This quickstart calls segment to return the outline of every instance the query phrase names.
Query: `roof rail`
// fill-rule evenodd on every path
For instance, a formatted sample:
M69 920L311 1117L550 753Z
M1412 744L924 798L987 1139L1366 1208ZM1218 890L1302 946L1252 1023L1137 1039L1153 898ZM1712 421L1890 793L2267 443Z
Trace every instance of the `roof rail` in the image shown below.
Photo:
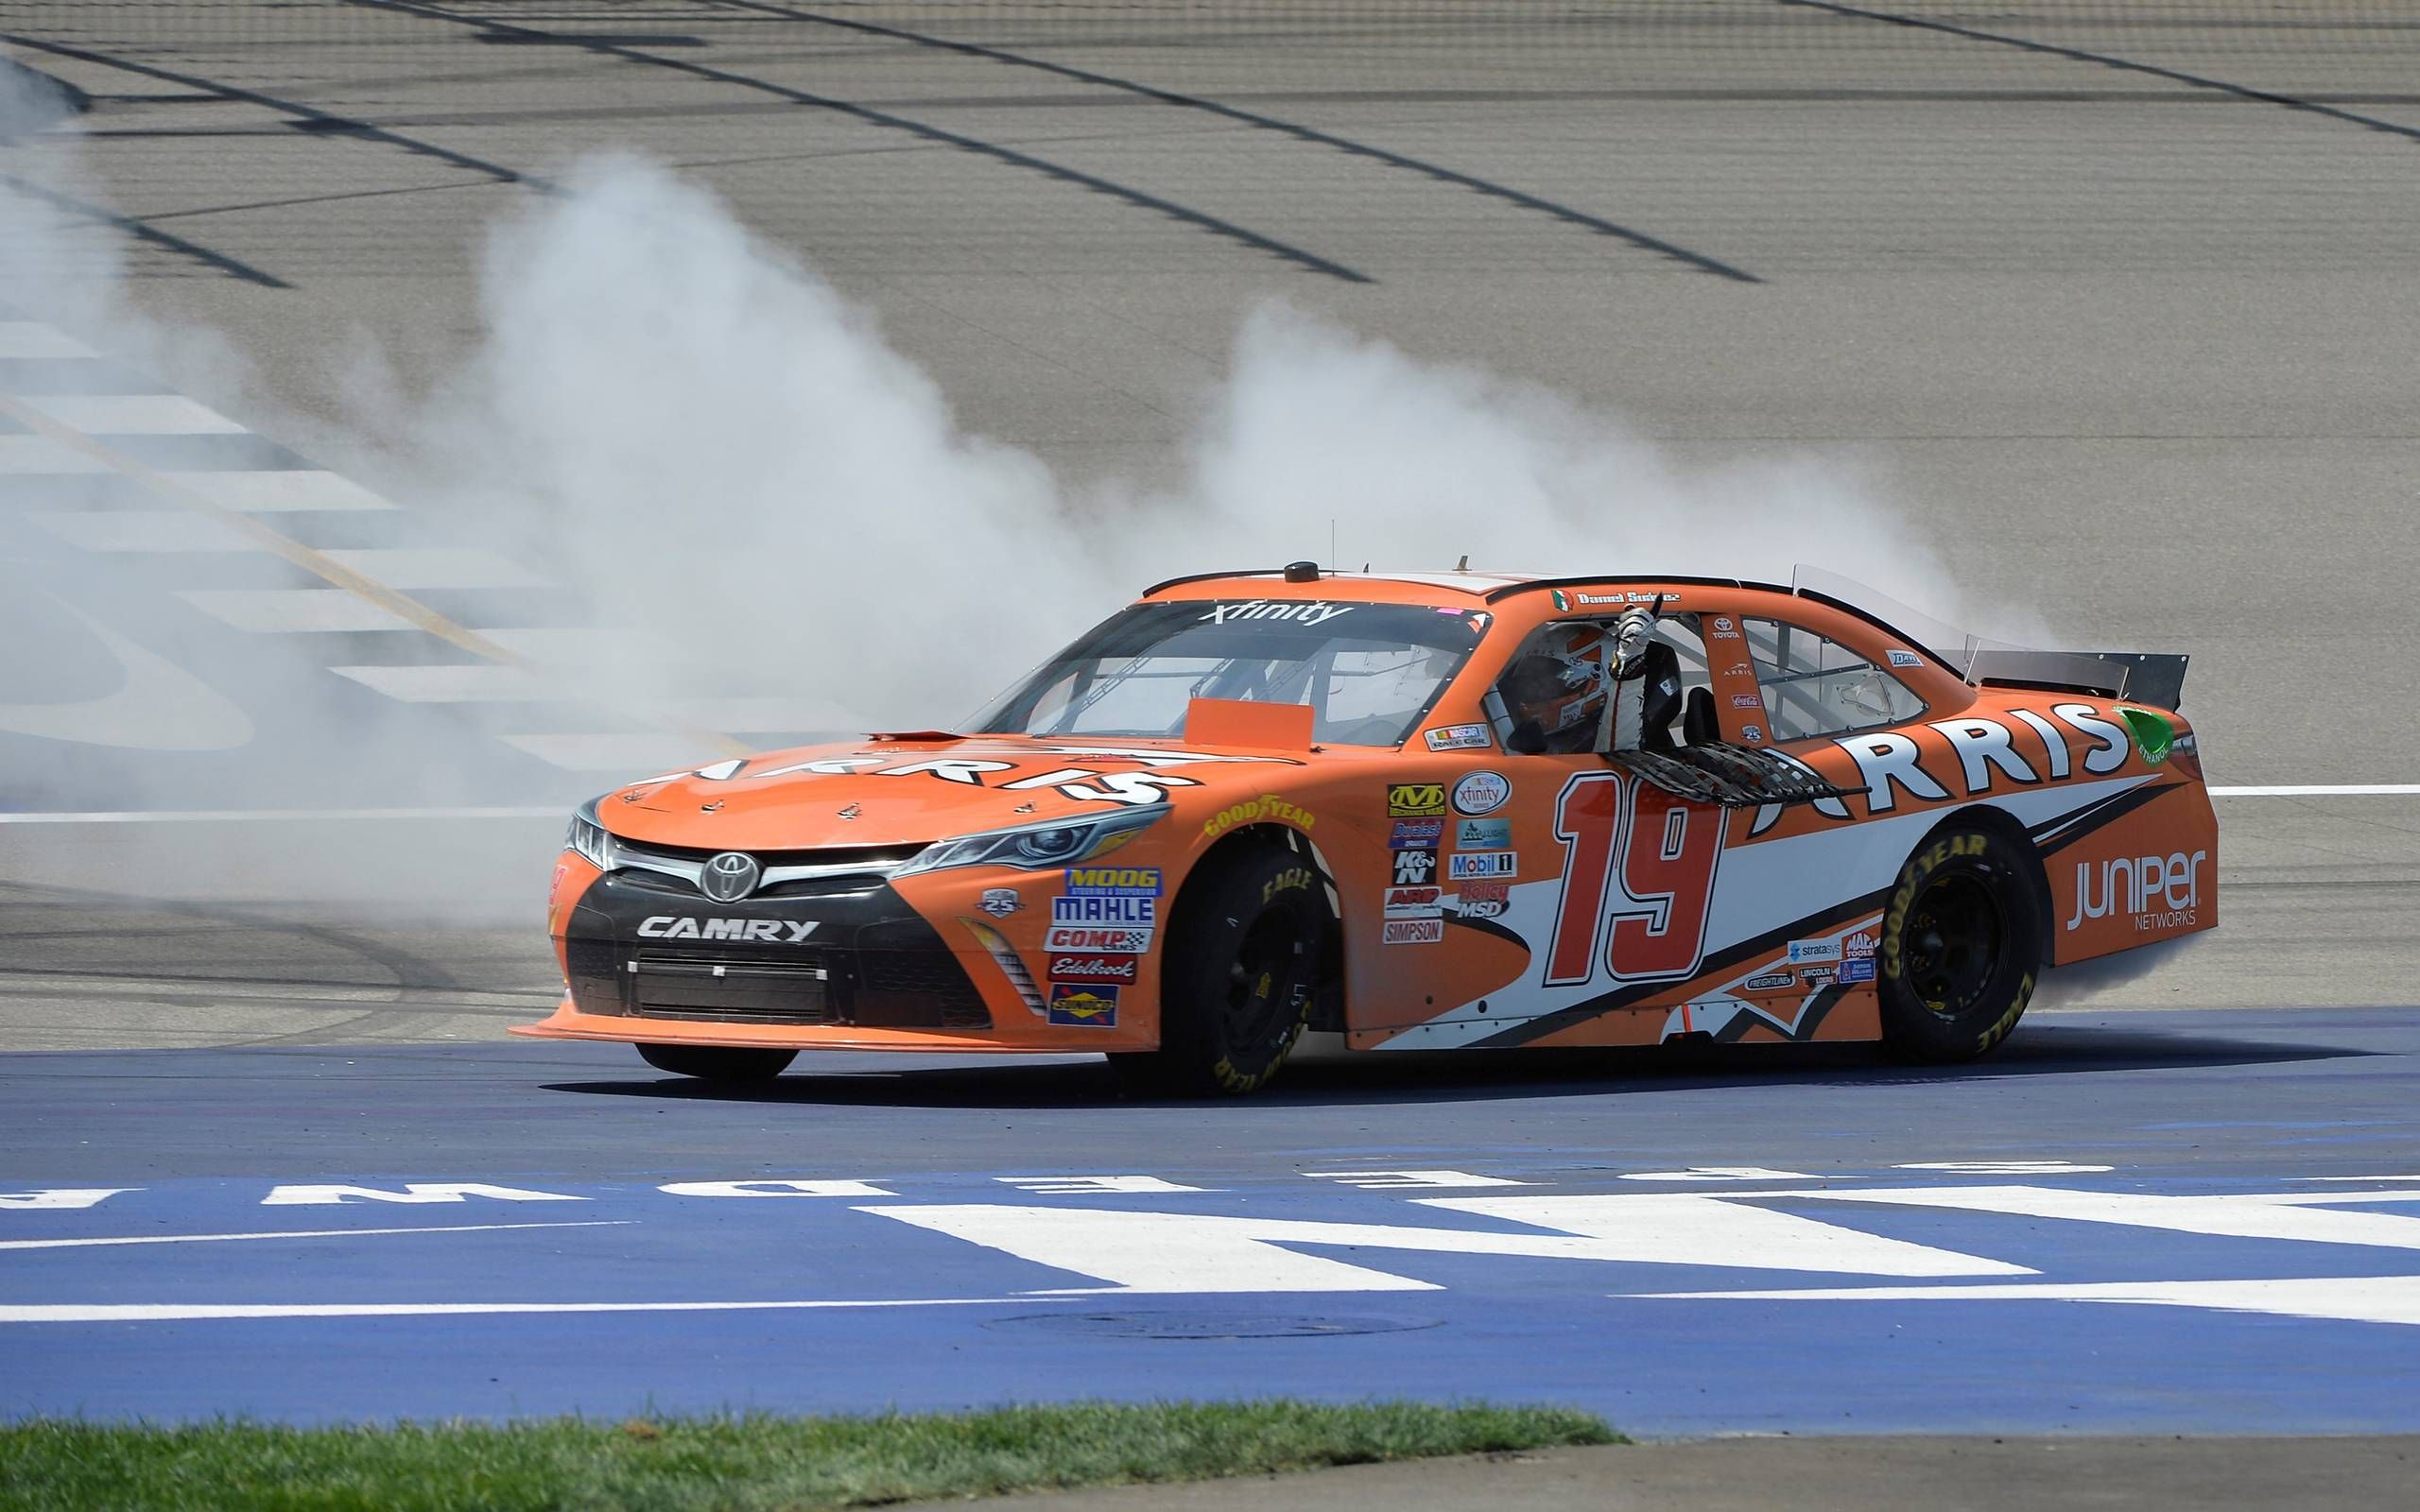
M1668 574L1655 575L1602 575L1542 578L1504 586L1485 593L1485 600L1491 603L1523 592L1582 587L1602 584L1662 584L1767 590L1787 593L1790 590L1781 585L1737 578Z
M1226 577L1255 576L1282 576L1285 570L1282 566L1273 568L1232 570L1193 574L1171 578L1154 584L1143 591L1141 597L1148 598L1165 590L1180 585Z

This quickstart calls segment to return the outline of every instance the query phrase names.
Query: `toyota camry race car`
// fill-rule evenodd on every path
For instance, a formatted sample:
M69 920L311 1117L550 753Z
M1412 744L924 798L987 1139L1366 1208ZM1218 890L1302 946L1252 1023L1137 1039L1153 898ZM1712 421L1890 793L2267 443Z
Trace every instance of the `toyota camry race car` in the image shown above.
M1671 1041L1877 1040L1904 1057L1945 1062L1988 1052L2017 1023L2042 971L2213 927L2217 833L2191 728L2176 713L2184 657L2013 651L1936 630L1898 629L1839 591L1720 579L1337 574L1300 564L1165 582L1065 648L958 731L918 730L727 761L624 786L580 808L554 873L549 919L569 993L528 1035L631 1042L660 1070L734 1081L775 1076L800 1050L1103 1053L1133 1081L1161 1091L1245 1093L1270 1079L1305 1029L1337 1031L1353 1050L1607 1046Z

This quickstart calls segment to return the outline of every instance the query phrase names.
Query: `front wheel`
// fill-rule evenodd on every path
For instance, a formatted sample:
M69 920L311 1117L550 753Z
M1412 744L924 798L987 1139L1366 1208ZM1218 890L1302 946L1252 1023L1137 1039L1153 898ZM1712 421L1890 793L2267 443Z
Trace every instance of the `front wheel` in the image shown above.
M1902 1059L1938 1063L1974 1058L1995 1048L2014 1027L2032 996L2048 923L2031 873L2038 863L2029 849L1995 827L1953 822L1935 832L1905 864L1890 897L1878 950L1878 991L1885 1046Z
M642 1043L635 1047L648 1064L661 1071L723 1084L750 1084L767 1082L778 1076L795 1059L796 1051L710 1046Z
M1215 859L1188 885L1170 936L1161 984L1160 1050L1110 1057L1120 1077L1138 1091L1173 1095L1240 1095L1255 1091L1275 1076L1305 1025L1334 917L1322 876L1302 854L1271 846L1235 851Z

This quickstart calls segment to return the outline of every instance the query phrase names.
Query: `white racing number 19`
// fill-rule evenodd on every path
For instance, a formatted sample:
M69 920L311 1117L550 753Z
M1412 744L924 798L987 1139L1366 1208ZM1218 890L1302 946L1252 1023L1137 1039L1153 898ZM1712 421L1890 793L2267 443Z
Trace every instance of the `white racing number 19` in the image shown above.
M1711 894L1724 839L1723 811L1692 802L1624 774L1607 771L1575 775L1557 797L1556 830L1566 850L1559 910L1544 979L1547 986L1583 985L1595 979L1600 967L1617 983L1683 978L1695 974L1702 963Z

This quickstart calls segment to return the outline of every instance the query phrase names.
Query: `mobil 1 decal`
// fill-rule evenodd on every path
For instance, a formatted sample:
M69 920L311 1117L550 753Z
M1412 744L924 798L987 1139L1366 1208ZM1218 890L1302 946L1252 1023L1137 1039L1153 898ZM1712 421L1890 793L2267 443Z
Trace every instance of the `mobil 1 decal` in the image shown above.
M1680 798L1623 773L1606 771L1577 774L1566 782L1555 804L1556 833L1565 848L1560 905L1542 979L1545 986L1583 986L1604 976L1617 983L1682 979L1695 975L1701 967L1715 878L1724 844L1723 811Z

